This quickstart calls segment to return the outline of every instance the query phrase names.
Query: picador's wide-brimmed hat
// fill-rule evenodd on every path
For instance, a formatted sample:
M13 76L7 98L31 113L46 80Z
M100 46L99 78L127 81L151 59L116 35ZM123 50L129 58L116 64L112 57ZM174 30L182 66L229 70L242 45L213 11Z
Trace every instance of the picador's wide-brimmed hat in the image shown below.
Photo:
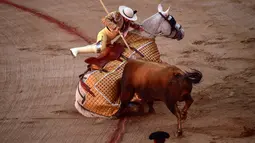
M137 14L136 16L137 11L136 10L132 10L132 9L126 6L119 6L119 11L121 15L127 19L132 21L136 21L137 19Z

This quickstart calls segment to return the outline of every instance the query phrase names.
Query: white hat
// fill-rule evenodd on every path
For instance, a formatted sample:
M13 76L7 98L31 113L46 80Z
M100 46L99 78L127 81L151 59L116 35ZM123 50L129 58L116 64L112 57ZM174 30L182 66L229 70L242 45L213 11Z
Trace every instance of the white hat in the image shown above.
M131 8L124 6L119 6L119 11L121 15L127 19L132 21L136 21L137 19L136 11L137 13L136 9L134 12Z

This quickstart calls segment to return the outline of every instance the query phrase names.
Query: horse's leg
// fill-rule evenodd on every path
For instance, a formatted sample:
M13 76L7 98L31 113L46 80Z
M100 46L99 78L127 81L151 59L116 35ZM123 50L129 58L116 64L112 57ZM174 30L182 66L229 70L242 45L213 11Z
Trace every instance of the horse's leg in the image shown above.
M182 136L182 127L181 118L181 114L179 108L178 109L176 102L175 104L169 103L167 103L167 106L170 111L177 117L177 124L178 122L177 127L177 137Z
M147 102L147 103L149 107L149 111L147 112L151 113L155 113L155 109L153 107L153 103L155 102L152 101L151 101Z
M186 120L187 116L187 112L194 100L193 99L190 94L186 94L188 95L185 95L184 99L185 101L185 105L182 110L181 113L181 118L182 120Z

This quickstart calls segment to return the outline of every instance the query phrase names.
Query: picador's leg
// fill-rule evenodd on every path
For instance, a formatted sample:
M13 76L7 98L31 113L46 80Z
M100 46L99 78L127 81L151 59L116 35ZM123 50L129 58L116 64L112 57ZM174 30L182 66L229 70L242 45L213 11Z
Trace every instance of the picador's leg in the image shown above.
M85 53L83 54L90 53L99 53L105 49L106 48L107 40L107 34L106 34L104 29L103 29L98 33L97 38L97 42L93 44L82 47L79 47L71 48L70 51L73 56L74 57L75 57L80 53Z

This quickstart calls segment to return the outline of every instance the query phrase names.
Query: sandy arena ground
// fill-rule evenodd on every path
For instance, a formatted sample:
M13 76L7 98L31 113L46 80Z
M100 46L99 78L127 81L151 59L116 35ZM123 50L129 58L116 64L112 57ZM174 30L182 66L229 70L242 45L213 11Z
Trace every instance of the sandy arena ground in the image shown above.
M188 117L183 126L184 136L179 139L173 136L176 129L176 119L162 102L155 103L156 114L144 117L133 117L128 119L125 128L125 133L122 139L122 143L148 143L153 142L148 139L149 134L157 130L169 131L171 138L166 142L191 143L221 143L225 142L238 143L250 143L255 141L255 7L255 0L164 0L162 3L165 10L170 4L172 16L185 28L185 38L181 41L172 40L161 37L156 38L163 60L169 63L187 66L198 69L204 74L203 82L194 87L193 94L194 102L189 111ZM0 89L1 93L0 100L0 142L16 143L53 142L76 142L97 143L108 142L117 126L119 120L88 119L79 114L74 107L74 97L79 75L85 70L86 66L83 59L92 55L81 55L74 59L70 54L69 48L88 44L84 39L61 28L57 25L28 12L16 8L0 1ZM51 16L75 28L83 34L95 39L97 33L103 26L100 20L106 14L99 1L91 0L11 0L13 2ZM129 0L125 1L115 0L104 0L105 4L110 11L117 9L119 5L126 5L138 10L139 22L157 12L157 0Z

